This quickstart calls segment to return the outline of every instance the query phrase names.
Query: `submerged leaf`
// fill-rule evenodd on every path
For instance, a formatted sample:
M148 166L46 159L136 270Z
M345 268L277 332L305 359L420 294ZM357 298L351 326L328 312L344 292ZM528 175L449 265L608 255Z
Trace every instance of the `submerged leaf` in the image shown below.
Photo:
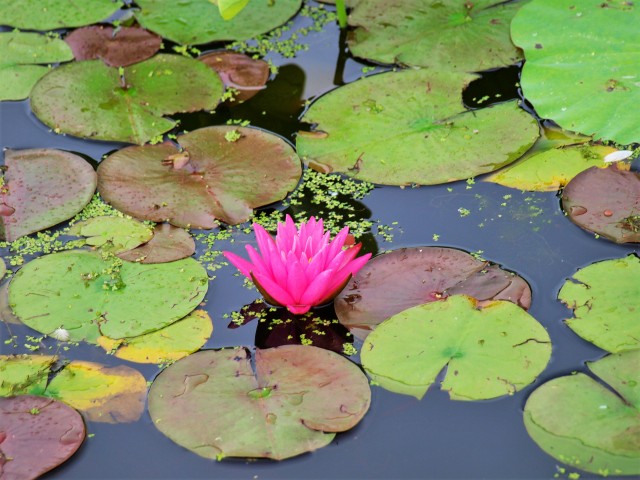
M288 345L264 350L256 350L254 374L247 350L241 347L216 351L205 350L180 360L166 369L156 378L149 391L149 412L155 426L163 433L180 445L206 458L241 457L265 457L275 459L284 459L326 446L334 437L333 433L350 429L360 421L368 409L370 401L370 391L367 379L357 366L335 353L309 346Z
M31 149L29 150L5 150L5 161L4 186L0 191L0 238L10 241L57 224L72 217L87 205L95 192L97 180L96 174L91 165L78 155L63 151L51 149Z
M551 355L551 343L546 330L524 310L509 302L501 301L489 302L482 307L472 298L458 294L443 301L419 305L395 315L378 326L367 338L362 348L361 357L363 366L374 382L388 390L421 398L440 372L446 367L446 374L440 386L455 400L479 400L511 395L533 382L544 369Z
M0 355L0 377L2 380L0 383L0 397L29 394L36 395L43 395L48 381L48 376L52 365L58 358L54 356L42 355L32 355L12 356Z

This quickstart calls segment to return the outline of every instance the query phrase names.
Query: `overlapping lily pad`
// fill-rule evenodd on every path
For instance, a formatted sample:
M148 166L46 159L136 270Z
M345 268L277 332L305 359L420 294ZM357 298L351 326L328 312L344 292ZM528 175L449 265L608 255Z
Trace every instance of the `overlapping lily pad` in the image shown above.
M106 19L120 9L123 4L121 0L84 0L80 3L76 0L0 0L0 25L6 25L19 28L33 30L50 30L62 28L82 26L101 21Z
M103 198L117 209L137 218L160 222L166 220L177 226L209 229L215 227L218 219L230 224L236 224L249 220L254 208L281 200L296 187L301 175L300 161L292 147L280 137L258 129L227 126L201 128L177 138L181 151L174 143L125 148L113 154L100 164L98 171L99 180L98 188Z
M546 366L551 354L551 343L546 330L528 313L511 302L501 301L489 302L482 307L471 297L456 295L442 301L419 305L395 315L381 324L366 339L361 352L362 364L373 381L388 390L421 398L440 372L446 367L446 374L440 386L455 400L481 400L512 394L533 382Z
M47 384L49 372L57 357L52 356L39 355L7 356L1 355L0 358L0 372L2 380L0 383L0 397L5 397L30 394L35 395L43 395Z
M75 410L64 403L52 399L28 395L0 399L0 478L13 479L34 479L63 463L74 454L83 442L85 437L85 426L81 415Z
M226 87L234 88L238 93L234 95L233 102L228 102L231 106L236 102L242 102L251 98L263 89L269 78L270 72L269 64L265 61L260 59L255 59L243 54L228 50L223 50L209 53L198 58L198 59L212 68L219 74Z
M565 129L592 135L597 139L606 139L626 144L640 141L640 129L634 109L628 107L640 103L640 31L636 26L640 21L640 11L634 2L603 2L599 0L584 0L580 2L569 0L533 0L522 7L511 23L511 33L514 43L524 50L526 62L523 68L521 83L525 97L531 102L539 115L553 120Z
M183 319L156 331L138 337L116 340L106 337L99 337L97 343L110 353L121 359L141 363L156 363L171 362L184 357L200 349L210 337L213 327L211 319L204 310L196 310Z
M68 232L71 235L83 236L86 237L86 244L92 246L101 248L104 251L110 252L115 254L128 251L137 247L149 241L153 236L153 231L149 226L132 218L122 217L98 216L75 224Z
M544 384L532 393L525 406L524 422L530 436L546 452L561 462L586 471L603 475L640 475L640 445L637 438L640 427L640 377L637 370L640 360L640 350L631 350L623 353L610 355L588 365L592 371L606 386L582 373L557 378Z
M45 334L50 334L60 327L67 331L70 339L74 341L85 340L94 343L101 334L114 339L137 336L160 329L184 317L198 305L207 291L208 277L203 267L192 258L170 263L147 265L122 261L116 258L105 260L99 253L75 250L46 255L28 263L13 277L9 289L9 302L15 313L23 323Z
M415 247L395 250L373 258L353 277L335 300L335 308L340 322L351 329L356 336L363 338L382 321L408 308L428 302L438 301L451 295L465 294L482 301L507 300L527 309L531 302L531 291L526 281L514 274L457 249L436 247Z
M76 59L81 60L101 59L106 65L114 67L127 66L147 59L153 56L160 48L162 41L161 37L139 27L121 27L117 29L107 26L90 26L75 30L65 37L65 41L71 48Z
M356 56L382 63L428 67L469 72L510 65L521 59L521 52L512 44L509 33L509 27L511 20L523 2L502 2L498 0L478 0L471 2L463 0L446 0L426 2L422 0L368 0L357 3L349 17L349 24L356 27L349 41L350 50Z
M630 255L625 258L601 261L590 265L580 270L571 278L567 280L558 295L558 299L574 311L574 318L566 320L567 325L579 336L605 350L615 353L640 348L640 325L638 313L640 309L640 259L634 255Z
M98 60L71 63L57 68L41 78L31 91L31 107L40 120L57 131L81 137L141 144L173 128L177 123L163 116L181 112L189 112L214 109L223 93L223 85L217 74L197 60L177 55L159 54L149 60L119 69L108 67Z
M604 169L592 167L575 176L564 189L562 195L562 207L572 221L583 228L618 243L640 242L640 173L632 171L627 171L628 167L614 165Z
M185 0L177 2L173 0L140 0L136 2L142 9L136 13L136 18L142 26L176 43L193 45L225 40L246 40L259 34L267 32L283 24L297 12L301 6L302 0L250 1L244 9L229 21L223 19L217 6L210 0Z
M241 457L265 457L275 459L284 459L326 446L334 437L334 432L344 431L356 425L367 411L370 403L370 390L367 380L358 367L339 355L329 351L309 346L289 345L255 352L255 374L247 350L241 347L216 351L202 351L180 360L166 369L156 378L149 392L149 411L155 426L176 443L206 458Z
M0 101L7 100L21 100L28 97L32 87L49 69L46 64L62 62L73 60L73 54L67 45L60 39L33 33L14 31L12 32L0 32Z
M438 184L466 178L495 170L514 161L533 145L540 133L536 121L513 101L474 111L464 110L461 99L461 90L475 76L460 73L438 72L431 70L406 70L370 76L334 90L313 103L301 120L315 126L311 132L300 132L297 138L298 153L312 168L327 172L335 171L376 183L395 185L416 184Z
M195 242L192 236L185 230L166 223L155 225L153 232L153 237L147 242L133 249L118 254L118 257L124 260L138 262L146 264L161 263L174 261L189 257L195 253Z
M4 186L0 191L0 238L10 241L57 224L75 215L90 201L96 188L97 178L92 166L81 157L72 153L51 149L30 149L26 150L5 150L5 159Z

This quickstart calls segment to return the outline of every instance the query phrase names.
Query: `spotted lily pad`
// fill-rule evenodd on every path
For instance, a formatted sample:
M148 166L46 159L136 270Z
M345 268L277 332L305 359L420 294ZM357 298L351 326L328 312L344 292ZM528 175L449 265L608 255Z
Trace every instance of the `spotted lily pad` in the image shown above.
M267 32L283 24L301 8L301 0L279 0L275 1L261 0L251 0L243 10L230 20L223 19L217 6L208 0L185 0L177 2L173 0L136 0L141 10L135 14L140 25L159 34L163 37L177 43L190 45L207 43L224 40L247 40L259 34Z
M631 171L627 171L627 167L614 165L604 169L592 167L580 173L571 180L564 189L562 195L562 207L572 221L583 228L618 243L640 242L640 173Z
M159 54L148 60L123 68L120 75L119 69L108 67L98 60L70 63L57 68L41 78L31 91L31 107L38 118L56 131L93 139L128 142L141 144L173 128L177 123L163 116L175 113L214 109L221 97L223 86L217 74L197 60L177 55Z
M230 224L242 223L250 218L254 208L281 200L296 186L301 175L300 161L292 147L279 137L259 129L227 126L201 128L177 138L181 150L172 142L141 147L128 147L113 154L100 164L98 171L99 181L98 189L103 198L117 209L137 218L159 222L166 220L177 226L209 229L215 227L218 219Z
M466 74L425 70L406 70L370 76L334 90L313 103L301 120L314 125L312 132L300 132L297 138L298 153L312 168L326 172L334 171L376 183L395 185L416 184L437 184L467 178L495 170L514 161L533 145L540 132L535 120L513 101L470 112L462 107L461 90L475 76Z
M640 31L636 26L640 21L640 9L632 2L604 2L600 0L533 0L522 7L511 23L511 33L514 43L524 50L526 59L521 80L523 92L541 117L551 119L567 130L576 131L602 139L614 140L622 145L640 141L640 128L635 110L629 107L640 102L640 36Z
M81 415L71 407L62 402L47 398L28 395L0 399L0 478L11 479L34 479L63 463L75 453L85 439L85 426Z
M638 314L640 310L640 259L636 256L630 255L625 258L601 261L590 265L580 270L571 278L567 280L558 295L558 299L574 311L574 318L566 320L567 325L579 336L605 350L615 353L640 348L640 324Z
M1 14L0 24L20 28L32 30L50 30L69 27L76 27L98 22L106 19L120 9L123 3L119 0L84 0L80 3L76 0L0 0L0 9Z
M72 217L88 204L96 189L97 178L92 166L81 157L72 153L51 149L31 149L27 150L5 150L5 160L4 187L0 191L0 238L10 241L57 224Z
M116 340L106 337L99 337L97 343L110 353L121 359L141 363L159 363L175 361L188 355L201 348L210 337L213 329L212 320L204 310L196 310L183 319L154 332L137 337Z
M189 257L195 253L195 242L192 236L186 230L164 223L155 226L153 232L153 237L147 242L133 249L117 254L119 258L124 260L138 262L146 264L161 263L174 261Z
M456 295L443 301L418 305L395 315L381 324L366 339L361 352L362 365L374 382L391 391L421 398L440 372L446 367L446 374L440 386L455 400L481 400L512 394L533 382L544 369L551 355L551 344L547 332L535 319L522 309L510 302L494 301L481 306L471 297Z
M623 353L610 355L588 365L591 370L605 385L582 373L556 378L544 384L533 392L527 401L524 412L524 422L528 433L543 450L558 460L579 469L602 475L640 475L640 444L637 439L640 428L640 376L637 371L640 360L640 350L631 350Z
M9 302L15 313L23 323L45 334L50 334L60 328L67 330L70 340L95 342L101 334L115 339L129 337L134 337L160 329L184 317L198 305L207 291L208 277L203 267L192 258L170 263L147 265L122 261L116 258L104 260L99 253L75 250L46 255L28 263L12 278L9 290Z
M521 52L512 44L509 33L510 22L522 3L518 2L503 2L496 0L476 0L472 2L461 0L424 1L420 0L367 0L356 5L349 17L349 24L356 27L349 41L349 49L356 56L387 64L397 63L405 65L429 67L470 72L509 65L521 60Z
M156 378L149 391L149 412L155 426L175 442L199 455L207 458L240 457L265 457L279 460L315 450L329 444L334 437L334 433L352 428L361 420L370 405L370 389L367 380L358 367L338 354L311 346L288 345L264 350L255 350L255 374L247 350L241 347L216 351L208 350L191 355L168 367Z
M209 53L198 58L198 59L212 68L219 74L226 87L235 89L238 93L234 95L233 102L228 102L231 106L236 102L242 102L251 98L263 89L269 78L270 72L269 64L265 61L260 59L255 59L243 54L227 50L223 50Z
M507 300L527 309L531 304L531 291L526 281L514 274L503 270L497 265L478 259L463 251L451 248L431 247L415 247L395 250L373 258L353 277L335 300L335 309L341 323L351 329L356 336L363 338L384 320L410 307L439 300L455 294L465 294L482 301Z
M65 41L70 47L76 60L84 60L101 59L106 65L114 67L130 65L147 59L154 55L160 48L162 41L161 37L138 27L121 27L117 29L107 26L90 26L75 30L65 37Z
M86 244L91 246L98 247L105 251L113 253L119 253L131 250L148 241L152 238L153 232L151 228L143 223L131 218L121 217L99 216L77 223L69 230L68 234L87 237Z
M62 62L73 60L73 54L67 45L60 39L34 33L15 31L11 32L0 32L0 100L21 100L27 98L33 86L49 69L46 64Z

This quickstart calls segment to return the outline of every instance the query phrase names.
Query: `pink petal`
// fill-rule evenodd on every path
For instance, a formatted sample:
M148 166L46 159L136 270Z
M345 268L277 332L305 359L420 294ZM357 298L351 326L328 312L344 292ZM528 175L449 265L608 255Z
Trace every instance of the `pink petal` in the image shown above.
M273 239L267 231L260 224L254 223L253 225L255 234L260 252L265 259L277 250L275 243Z
M334 274L334 271L330 270L326 270L317 275L309 285L300 299L300 304L308 304L314 306L319 304L317 303L327 295L327 288L331 285Z
M243 258L231 252L224 251L223 254L243 275L250 278L251 271L255 266Z
M343 227L330 244L330 257L337 255L342 249L346 240L347 236L349 232L349 227Z
M253 247L247 244L246 250L254 266L253 270L254 272L258 271L269 276L273 276L271 266L266 262L263 259Z
M305 274L297 259L296 260L292 254L287 260L287 271L288 275L287 282L287 290L297 304L307 287L307 282Z
M309 305L286 305L287 309L292 313L298 315L306 313L310 310L311 306Z
M288 305L294 303L293 299L290 294L276 283L269 277L258 272L254 273L255 278L260 285L269 295L281 305Z

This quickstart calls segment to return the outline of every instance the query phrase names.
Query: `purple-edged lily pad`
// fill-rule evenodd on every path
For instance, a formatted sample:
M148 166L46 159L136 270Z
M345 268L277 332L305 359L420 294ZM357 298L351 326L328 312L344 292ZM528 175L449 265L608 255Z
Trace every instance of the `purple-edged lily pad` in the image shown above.
M65 41L71 48L76 60L84 60L101 59L106 65L114 67L130 65L147 59L154 55L160 48L162 41L161 37L146 30L138 27L121 27L116 30L109 26L90 26L75 30L66 37Z
M149 391L149 411L154 424L159 430L180 445L206 458L241 457L263 457L275 459L284 459L326 446L334 437L334 433L352 428L362 419L370 404L370 389L367 379L357 366L338 354L311 346L288 345L264 350L256 350L254 374L248 351L242 347L215 351L205 350L180 360L163 371L155 380Z
M147 242L133 249L117 254L118 257L124 260L148 264L170 262L186 258L195 253L195 242L192 236L185 230L165 223L154 226L153 237Z
M228 103L232 105L236 102L242 102L251 98L263 89L269 78L270 72L270 67L266 61L259 59L254 59L244 54L227 50L208 53L198 58L198 59L212 68L219 74L226 87L234 88L238 92L234 97L234 101Z
M336 313L341 322L361 339L384 320L410 307L439 300L455 294L464 294L481 301L506 300L527 309L531 302L531 291L526 281L516 274L503 270L498 266L476 258L461 250L439 247L416 247L395 250L371 259L351 280L335 300Z
M210 229L217 226L217 219L233 225L250 219L254 208L281 200L296 186L301 175L301 164L293 148L280 137L258 129L227 126L217 126L199 129L178 137L179 149L173 143L125 148L113 154L100 164L98 171L98 188L103 198L117 209L137 218L159 222L166 220L177 226Z
M27 395L0 399L0 479L34 479L63 463L74 454L83 442L85 437L85 427L81 414L66 404L49 398Z
M618 243L640 242L640 173L618 169L615 165L604 169L593 167L582 172L572 179L565 188L562 195L562 207L572 221L581 227Z
M95 172L89 163L79 156L68 152L51 149L32 149L28 150L5 150L5 161L4 186L0 191L0 237L10 242L22 236L50 227L70 218L80 211L91 199L96 188L97 179Z

